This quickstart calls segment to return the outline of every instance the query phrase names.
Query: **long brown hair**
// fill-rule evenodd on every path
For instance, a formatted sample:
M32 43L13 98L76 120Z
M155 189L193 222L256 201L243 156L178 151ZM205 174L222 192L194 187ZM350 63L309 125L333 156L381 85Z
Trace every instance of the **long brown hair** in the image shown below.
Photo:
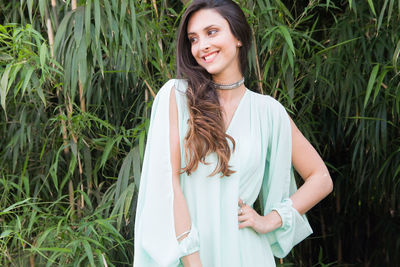
M195 60L191 52L191 44L187 35L187 28L190 17L197 11L201 9L214 9L228 22L232 33L242 44L239 53L240 68L243 75L247 69L248 63L247 55L251 43L250 38L251 30L248 24L245 16L239 6L231 0L194 0L188 7L184 14L179 28L177 40L177 76L188 80L188 86L186 93L189 111L189 129L184 140L186 166L182 170L189 175L197 169L199 162L206 164L205 157L209 154L213 152L217 153L218 161L216 168L210 175L211 176L221 172L221 176L229 176L234 172L228 164L231 154L231 150L229 145L228 138L231 142L233 151L235 148L235 140L225 132L224 124L221 107L219 102L217 92L212 83L212 76L202 67Z

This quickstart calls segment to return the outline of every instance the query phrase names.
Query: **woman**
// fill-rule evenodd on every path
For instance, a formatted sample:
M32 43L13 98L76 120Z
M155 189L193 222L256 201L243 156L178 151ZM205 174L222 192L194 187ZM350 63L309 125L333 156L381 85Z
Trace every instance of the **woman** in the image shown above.
M159 92L154 102L139 192L135 229L135 253L134 266L169 266L242 267L275 266L274 256L284 257L292 247L312 233L304 213L332 191L332 182L326 167L316 151L302 135L279 103L271 97L258 94L246 89L243 82L247 64L247 55L250 45L250 29L242 10L231 0L195 0L186 10L179 29L177 47L177 72L184 79L168 81ZM292 164L305 182L297 191L292 172ZM258 214L252 207L258 196L261 202L262 214Z

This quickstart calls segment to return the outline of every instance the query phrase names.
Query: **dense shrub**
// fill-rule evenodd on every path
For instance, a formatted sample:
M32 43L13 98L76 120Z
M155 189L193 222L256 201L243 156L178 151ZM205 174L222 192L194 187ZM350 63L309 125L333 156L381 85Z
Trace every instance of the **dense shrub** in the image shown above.
M151 102L156 92L175 72L175 32L184 8L180 1L84 0L77 1L45 0L0 0L0 193L0 266L66 265L119 266L133 264L133 229L136 197ZM272 95L284 104L301 130L321 154L329 167L335 184L334 192L307 214L315 234L298 246L282 261L285 266L316 266L341 265L392 266L400 264L400 198L400 61L400 7L398 1L344 1L314 0L308 1L252 0L240 2L254 30L249 72L246 76L246 86L252 90Z

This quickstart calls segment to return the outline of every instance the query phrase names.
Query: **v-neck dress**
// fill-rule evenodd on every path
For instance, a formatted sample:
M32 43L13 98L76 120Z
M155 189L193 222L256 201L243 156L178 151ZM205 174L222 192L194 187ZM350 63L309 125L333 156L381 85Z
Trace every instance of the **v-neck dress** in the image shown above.
M169 143L169 99L171 90L175 90L178 118L181 155L181 166L185 166L185 159L183 141L188 129L189 114L185 92L187 87L187 81L175 79L167 82L160 90L153 104L152 112L140 184L135 225L135 248L134 267L182 266L180 257L199 251L203 267L266 267L275 266L274 256L282 258L287 255L294 246L313 232L305 216L298 213L293 207L289 197L296 190L291 161L291 128L289 118L283 106L272 97L258 94L247 89L240 101L226 132L234 138L236 146L228 163L235 172L230 177L223 177L219 174L209 177L216 167L217 158L214 152L205 157L207 164L200 163L197 169L189 176L185 173L180 175L180 183L189 209L192 225L190 234L181 242L177 242L174 225L173 206L172 174ZM251 228L238 229L238 198L251 206L259 199L264 215L275 209L282 217L282 226L268 234L259 234Z

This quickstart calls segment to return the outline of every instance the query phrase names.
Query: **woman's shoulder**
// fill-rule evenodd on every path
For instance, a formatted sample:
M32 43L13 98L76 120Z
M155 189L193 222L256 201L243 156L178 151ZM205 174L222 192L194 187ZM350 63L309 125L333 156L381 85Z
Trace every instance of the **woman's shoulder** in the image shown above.
M183 79L178 79L174 78L176 79L171 79L166 82L159 90L156 96L156 98L159 98L166 95L169 95L171 89L174 88L175 90L176 91L180 93L184 93L186 92L187 84L187 80Z
M255 92L248 89L252 99L252 102L257 105L260 109L269 111L272 110L277 112L281 111L285 111L284 107L278 100L273 97L269 95L266 95Z
M251 104L255 106L256 110L261 121L265 122L268 127L272 129L279 129L281 125L288 125L289 119L288 113L285 108L278 100L273 97L269 95L265 95L255 92L251 92L252 101Z

